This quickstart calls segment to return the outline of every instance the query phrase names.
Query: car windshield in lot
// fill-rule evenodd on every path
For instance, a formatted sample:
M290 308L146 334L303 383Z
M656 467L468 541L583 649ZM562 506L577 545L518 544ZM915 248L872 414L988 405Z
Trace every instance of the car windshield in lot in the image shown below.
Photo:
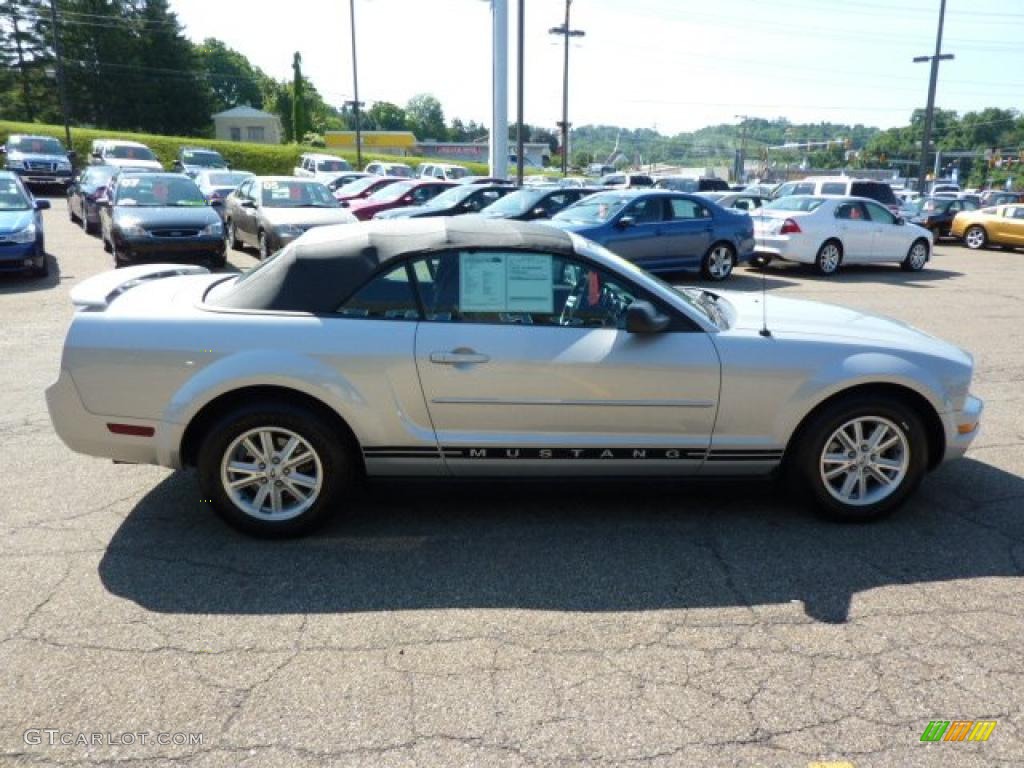
M25 153L52 155L58 155L66 153L60 141L52 138L44 137L23 137L8 142L7 146L9 150Z
M183 177L152 174L143 176L135 176L121 179L117 184L115 196L115 205L134 207L197 207L206 205L206 201L196 184L189 179Z
M594 195L561 211L555 215L552 219L588 224L598 224L606 222L618 213L636 197L610 193Z
M252 174L244 172L220 172L216 173L207 173L206 180L209 185L217 187L236 187L248 178L250 178Z
M326 173L331 172L343 172L350 169L347 161L341 160L323 160L317 162L316 167L317 171Z
M82 172L81 181L82 184L98 186L107 184L116 172L118 170L112 166L91 166Z
M27 210L31 207L28 199L14 180L0 180L0 211L14 211Z
M411 190L416 186L416 182L397 182L375 192L367 198L369 201L378 202L386 202L396 200Z
M154 161L158 158L148 148L128 145L113 145L106 151L106 156L111 158Z
M309 181L272 180L262 182L261 196L262 206L269 208L330 208L339 207L338 203L324 185L317 182Z
M339 193L346 196L351 195L357 195L374 186L380 184L384 187L395 182L380 176L366 176L352 181L338 188Z
M802 212L811 212L815 210L825 202L825 198L795 195L779 198L763 206L763 209Z
M541 189L542 190L521 189L504 196L482 210L483 215L498 216L512 216L521 215L532 209L549 191Z
M218 152L201 150L199 151L184 151L182 154L183 162L190 165L209 167L225 167L226 163L222 156Z
M465 187L459 186L445 191L437 195L424 203L424 207L437 208L445 208L455 206L478 190L472 186Z
M947 199L939 198L929 198L918 201L918 211L922 213L938 213L945 212L956 199L951 198Z

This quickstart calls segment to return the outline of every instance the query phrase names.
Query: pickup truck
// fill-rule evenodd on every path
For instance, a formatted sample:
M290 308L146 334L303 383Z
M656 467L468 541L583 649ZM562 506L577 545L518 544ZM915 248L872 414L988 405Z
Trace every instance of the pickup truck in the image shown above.
M72 166L73 153L69 153L58 139L46 136L11 134L0 150L4 157L4 165L7 170L17 174L26 185L60 185L66 187L70 184L73 175Z
M293 175L302 178L311 178L324 183L331 181L344 172L351 170L351 166L345 159L331 155L307 153L301 156L299 165L293 169Z

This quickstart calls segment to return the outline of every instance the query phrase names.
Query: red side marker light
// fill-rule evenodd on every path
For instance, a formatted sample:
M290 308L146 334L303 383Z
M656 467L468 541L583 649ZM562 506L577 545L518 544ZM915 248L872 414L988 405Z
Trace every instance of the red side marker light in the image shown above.
M152 437L155 433L154 427L116 423L108 423L107 427L110 433L146 437Z

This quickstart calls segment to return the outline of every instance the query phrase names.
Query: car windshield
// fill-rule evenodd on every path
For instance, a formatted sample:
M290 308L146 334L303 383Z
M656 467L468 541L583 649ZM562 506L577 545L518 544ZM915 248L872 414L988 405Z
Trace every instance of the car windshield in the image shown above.
M317 172L331 173L332 172L342 172L350 169L350 167L346 160L338 159L336 160L319 160L316 164L316 168Z
M253 175L249 173L239 172L221 172L219 173L208 173L205 178L207 182L210 186L221 187L236 187Z
M397 182L377 191L368 197L368 200L376 202L383 202L396 200L414 188L416 184L412 182Z
M763 208L767 210L796 211L794 212L812 212L822 205L826 200L820 197L800 196L784 196L764 205Z
M190 165L209 167L225 167L226 163L222 156L218 153L213 151L199 150L197 151L183 151L182 155L183 163Z
M588 224L598 224L606 222L628 205L636 197L605 193L591 196L571 206L556 214L552 219Z
M919 202L918 211L924 213L945 212L954 201L950 199L945 200L939 199L924 199Z
M343 195L358 195L378 184L385 186L392 182L384 180L379 176L369 176L354 180L339 187L338 192Z
M695 179L675 178L666 178L656 181L654 186L658 188L691 193L698 191L699 184Z
M483 215L496 216L514 216L523 214L532 209L547 193L542 190L535 190L521 189L504 196L482 210Z
M31 206L27 197L20 188L17 182L12 179L0 179L0 211L14 211L29 210Z
M144 175L119 179L117 183L115 197L115 205L134 207L197 207L206 205L205 199L197 186L192 180L182 177L172 177L156 175Z
M50 155L61 155L65 154L64 148L60 141L47 137L22 137L17 139L13 139L9 141L7 146L9 150L27 153Z
M446 208L454 206L460 203L472 194L478 190L472 186L465 187L458 186L440 193L423 204L425 207L436 208Z
M109 158L152 161L157 160L152 151L145 147L126 145L110 145L105 154Z
M460 179L468 175L469 175L467 169L459 166L452 166L443 168L446 178L451 179Z
M386 175L405 178L412 178L413 174L412 169L405 165L401 164L395 164L393 165L386 165L382 167L382 169Z
M266 180L261 183L261 202L264 208L329 208L338 207L338 203L324 185L315 181L287 180Z
M84 171L81 179L81 183L99 186L104 185L110 180L115 173L116 169L110 166L92 166Z

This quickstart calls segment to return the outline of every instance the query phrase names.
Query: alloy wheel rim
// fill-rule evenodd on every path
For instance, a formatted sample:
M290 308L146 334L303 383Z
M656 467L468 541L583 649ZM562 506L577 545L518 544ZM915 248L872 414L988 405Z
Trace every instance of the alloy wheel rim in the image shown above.
M714 249L710 255L709 264L709 273L716 279L723 279L728 276L732 269L732 258L731 253L728 248L722 246Z
M834 499L847 506L867 506L883 501L900 488L909 470L910 450L909 441L903 429L889 419L877 416L853 418L837 428L825 442L819 462L820 477L825 488Z
M829 273L835 271L838 266L839 256L839 249L834 245L830 245L825 247L822 253L822 257L821 261L823 270Z
M967 232L966 241L969 246L976 248L981 246L984 240L981 230L973 229Z
M221 464L221 482L223 490L234 505L247 516L263 521L285 521L295 518L310 508L320 496L323 484L323 468L320 458L310 443L298 433L279 427L263 426L248 431L235 438L224 453Z
M923 244L919 243L912 248L910 261L911 265L914 269L920 269L925 263L927 255L927 250Z

